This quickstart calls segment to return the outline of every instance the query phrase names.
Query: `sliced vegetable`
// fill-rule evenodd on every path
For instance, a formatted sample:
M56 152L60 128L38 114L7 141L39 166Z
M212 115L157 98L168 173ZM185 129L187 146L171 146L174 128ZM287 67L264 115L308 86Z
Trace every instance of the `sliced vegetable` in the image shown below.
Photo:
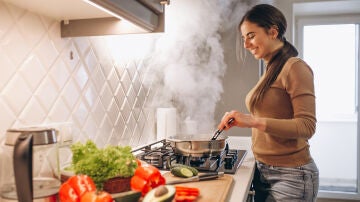
M138 167L135 171L134 175L131 179L130 184L132 190L141 192L143 197L146 193L147 193L152 189L161 185L165 185L165 179L157 168L149 164L142 164L142 165Z
M87 192L81 197L81 201L79 202L112 202L113 200L112 196L107 192L103 191L90 191L92 192Z
M193 176L193 172L189 169L185 167L175 167L171 169L171 172L174 176L186 178L191 177Z
M193 187L189 187L181 186L177 185L176 187L175 185L176 193L176 194L181 195L188 195L199 196L200 192L201 191L197 188Z
M91 191L95 191L96 189L95 183L93 181L89 176L85 175L76 175L71 177L67 180L67 183L76 190L74 191L76 192L78 196L82 197L86 192Z
M174 163L176 164L172 164L171 166L171 169L178 167L183 167L188 169L192 171L193 172L193 176L197 176L199 172L196 168L182 164Z
M61 202L76 202L80 201L80 197L76 192L74 188L68 183L63 183L60 188L59 191L59 198Z
M178 186L175 186L176 193L175 194L175 202L191 202L196 201L200 194L200 190L199 189L195 187L190 187L182 186L176 185Z
M92 179L89 177L85 175L76 175L71 177L65 182L61 185L59 191L59 195L60 201L69 202L78 202L85 193L89 191L95 191L96 189L95 185Z
M195 196L188 196L182 195L180 196L176 195L175 198L175 202L193 202L197 200L197 197Z

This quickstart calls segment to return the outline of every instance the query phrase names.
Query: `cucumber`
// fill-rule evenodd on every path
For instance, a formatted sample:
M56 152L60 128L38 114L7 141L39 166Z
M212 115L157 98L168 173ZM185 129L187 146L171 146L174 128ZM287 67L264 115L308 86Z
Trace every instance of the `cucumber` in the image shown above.
M181 167L186 168L192 171L192 172L194 176L198 175L199 172L196 168L182 164L174 163L176 164L171 164L171 169L172 169L176 167Z
M181 167L177 166L179 167L175 167L171 169L171 172L174 176L186 178L191 177L193 176L193 172L189 169L184 167Z

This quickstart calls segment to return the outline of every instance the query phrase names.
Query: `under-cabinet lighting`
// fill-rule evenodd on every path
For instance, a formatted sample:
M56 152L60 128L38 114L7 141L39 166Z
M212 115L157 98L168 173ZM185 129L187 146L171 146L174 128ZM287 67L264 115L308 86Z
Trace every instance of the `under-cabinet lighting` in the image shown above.
M124 18L117 14L97 4L89 0L82 0L85 2L105 12L121 20L125 20L126 21Z

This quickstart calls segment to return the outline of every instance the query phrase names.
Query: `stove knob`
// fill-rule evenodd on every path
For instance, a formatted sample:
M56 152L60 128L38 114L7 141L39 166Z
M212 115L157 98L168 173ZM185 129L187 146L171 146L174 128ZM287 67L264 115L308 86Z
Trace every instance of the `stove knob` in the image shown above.
M230 152L232 153L230 154L233 158L235 160L235 162L238 156L238 151L232 151L234 152Z
M232 153L233 154L228 154L227 157L232 158L235 162L237 158L237 155Z
M224 159L225 163L224 167L226 168L224 169L232 169L234 162L232 157L225 157Z

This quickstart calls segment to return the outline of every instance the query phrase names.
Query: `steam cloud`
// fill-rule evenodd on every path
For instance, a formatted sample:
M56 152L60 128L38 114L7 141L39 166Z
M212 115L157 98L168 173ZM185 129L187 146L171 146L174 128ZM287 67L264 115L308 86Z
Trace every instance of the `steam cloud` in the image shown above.
M157 91L153 101L154 107L176 107L178 112L178 125L189 117L197 123L199 133L206 133L213 131L219 120L215 122L214 115L217 102L221 99L221 95L223 91L222 82L222 78L227 67L224 59L223 48L221 42L221 32L228 31L236 32L236 27L241 17L249 6L247 1L229 0L172 0L169 6L166 7L166 16L165 33L157 40L155 49L151 58L146 62L150 76L146 82L153 87Z

